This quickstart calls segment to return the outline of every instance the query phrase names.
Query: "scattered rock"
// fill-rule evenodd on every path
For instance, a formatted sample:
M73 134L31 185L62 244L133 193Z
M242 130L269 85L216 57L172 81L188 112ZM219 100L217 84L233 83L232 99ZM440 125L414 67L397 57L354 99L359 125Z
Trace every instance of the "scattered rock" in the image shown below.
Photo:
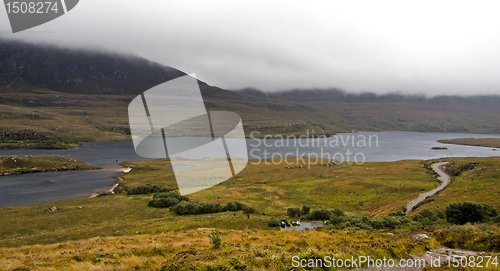
M419 240L431 239L425 234L416 234L418 235L413 235L412 238Z

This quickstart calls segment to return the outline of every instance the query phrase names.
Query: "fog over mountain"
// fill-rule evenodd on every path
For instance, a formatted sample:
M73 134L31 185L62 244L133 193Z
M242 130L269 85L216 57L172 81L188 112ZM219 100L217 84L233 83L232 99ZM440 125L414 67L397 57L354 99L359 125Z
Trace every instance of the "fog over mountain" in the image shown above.
M33 29L12 34L5 9L0 9L0 35L4 38L55 44L67 47L102 49L139 55L156 62L190 73L195 73L202 81L227 89L253 87L267 91L273 91L300 88L339 88L351 93L361 92L419 94L430 96L445 95L498 94L500 89L500 35L500 17L496 14L500 4L496 1L469 2L455 1L320 1L312 3L303 1L187 1L126 1L110 0L106 1L86 0L66 15Z

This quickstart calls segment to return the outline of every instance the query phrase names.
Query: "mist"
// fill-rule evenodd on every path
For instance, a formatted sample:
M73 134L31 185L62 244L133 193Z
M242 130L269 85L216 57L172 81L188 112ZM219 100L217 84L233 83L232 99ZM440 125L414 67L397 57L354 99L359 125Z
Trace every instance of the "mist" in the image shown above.
M470 2L452 1L348 1L320 1L316 2L294 1L172 1L148 0L142 1L86 0L80 2L72 11L53 21L29 30L12 34L5 9L0 9L0 37L30 42L135 55L190 73L195 73L200 80L225 89L238 89L252 87L268 92L291 89L338 88L350 93L372 92L378 94L399 93L409 95L424 95L430 97L444 95L500 94L500 17L496 14L500 4L495 1Z

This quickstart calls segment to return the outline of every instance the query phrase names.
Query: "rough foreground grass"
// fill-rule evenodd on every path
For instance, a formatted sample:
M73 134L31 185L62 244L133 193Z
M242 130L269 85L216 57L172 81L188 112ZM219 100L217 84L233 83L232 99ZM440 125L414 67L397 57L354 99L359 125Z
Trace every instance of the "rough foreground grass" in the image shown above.
M333 256L337 258L348 258L359 255L370 255L376 258L401 258L409 254L416 254L440 246L436 240L415 240L410 238L411 233L399 233L392 235L382 231L371 232L365 231L341 231L329 230L297 232L274 230L223 230L224 245L219 249L213 249L207 236L211 229L201 228L200 229L171 232L167 231L159 234L142 234L124 237L98 237L80 241L74 241L45 246L38 245L20 248L1 249L1 261L5 270L20 267L43 270L287 270L292 268L292 256L312 259Z
M11 155L7 156L0 156L0 174L24 173L35 172L50 171L73 170L79 170L96 169L96 167L91 166L80 160L56 155L37 155L33 156L29 155Z
M323 259L327 256L343 259L361 256L369 256L374 259L410 259L414 256L418 257L431 249L440 248L443 242L441 234L446 230L446 234L466 232L470 233L479 231L475 226L466 225L444 229L436 227L416 229L412 232L351 230L343 231L324 229L314 231L296 232L280 230L221 230L224 242L221 248L212 248L208 235L214 228L200 228L192 230L166 231L156 234L136 234L132 236L116 237L98 237L77 241L72 241L49 245L36 245L17 248L0 248L0 268L4 270L48 270L304 270L304 268L293 268L292 257L297 256L301 259ZM427 240L418 240L411 237L417 233L427 233L433 237ZM497 270L491 264L489 268L481 268L481 270ZM334 268L314 269L317 270L337 270ZM498 256L500 254L488 253L486 255ZM447 270L442 268L433 270Z

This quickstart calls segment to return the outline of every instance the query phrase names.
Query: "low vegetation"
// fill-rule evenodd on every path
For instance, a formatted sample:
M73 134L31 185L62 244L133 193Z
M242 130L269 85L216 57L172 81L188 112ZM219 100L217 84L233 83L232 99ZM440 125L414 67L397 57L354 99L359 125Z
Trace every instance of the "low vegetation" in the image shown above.
M475 157L473 158L448 158L445 160L451 163L451 167L448 166L447 171L453 176L449 185L444 189L433 196L429 197L424 201L413 209L412 212L419 212L422 210L427 209L434 211L438 209L443 210L451 203L473 201L471 202L483 203L500 208L500 157L495 157L483 158Z
M217 203L185 203L175 204L172 209L176 214L181 215L185 215L206 214L224 212L233 211L231 212L242 211L247 214L251 213L255 213L257 211L253 207L237 202L227 202L224 206Z
M33 156L29 155L11 155L7 156L0 156L0 174L6 175L8 174L27 173L49 171L80 170L98 169L95 167L91 166L80 160L56 155L37 155Z
M125 193L129 195L139 195L155 193L161 193L170 192L176 190L176 189L170 186L162 186L155 184L145 184L147 185L142 185L133 187L121 186L117 189L115 189L115 192L120 193ZM156 196L161 198L160 194Z
M446 171L452 175L453 176L459 176L463 173L462 172L473 170L476 166L480 165L476 162L468 162L460 164L452 163L448 166Z
M438 142L443 143L460 145L479 146L495 148L500 148L500 138L460 138L456 139L446 139L438 140Z
M235 178L205 190L195 193L184 199L178 194L172 171L165 170L170 164L168 160L124 162L134 169L124 175L115 194L104 197L62 200L46 204L0 208L1 223L0 232L0 262L9 264L5 269L23 268L34 269L54 268L67 270L96 269L145 268L171 270L194 267L208 270L212 268L279 270L291 265L291 256L296 255L312 258L324 255L347 257L354 255L399 258L424 252L442 245L497 253L500 217L493 212L500 205L495 194L499 190L497 174L500 158L451 158L446 160L460 166L472 162L478 165L454 177L450 185L415 209L410 217L403 214L408 201L417 197L422 190L428 191L439 185L430 164L439 160L423 161L411 160L387 163L367 163L363 165L343 165L326 166L322 163L307 165L250 165ZM447 207L455 209L467 217L468 208L456 208L452 204L473 201L484 211L484 219L462 224L447 218ZM278 231L280 218L293 220L326 222L324 229L304 232ZM214 230L221 234L221 245L216 249L209 236ZM467 193L464 199L463 178L468 178L469 188L479 195ZM422 233L429 235L429 240L415 240L410 237ZM59 211L51 212L48 208L56 205ZM255 212L247 212L245 208L252 208ZM25 253L31 257L20 256Z
M289 270L292 266L292 257L297 256L304 259L315 259L331 256L344 259L360 255L370 255L377 258L401 258L420 253L432 248L437 248L441 245L433 238L429 240L416 240L410 237L415 233L407 232L390 234L386 231L378 231L354 230L350 231L324 230L298 232L274 230L227 230L212 228L201 228L192 230L174 231L166 231L156 234L138 234L120 237L96 237L85 240L71 241L43 246L27 246L19 248L0 248L0 261L5 269L24 268L31 270L43 269L76 270L196 270Z
M462 225L468 223L487 222L491 220L495 221L500 220L499 214L495 207L485 204L481 204L474 202L458 202L450 204L446 208L446 219L449 223Z
M410 201L416 199L422 191L430 191L439 185L435 172L431 169L427 169L422 161L410 160L387 163L366 163L362 165L348 164L333 165L323 161L310 165L299 160L289 159L294 165L287 165L282 161L276 160L267 160L255 165L249 164L236 178L232 178L220 184L190 195L190 201L195 202L203 202L224 204L229 201L237 201L253 207L260 212L270 215L280 215L289 208L300 208L304 205L314 208L341 206L344 211L351 214L373 216L383 216L393 212L401 211ZM161 159L152 161L136 161L124 162L125 166L134 169L123 176L123 180L117 188L143 186L149 183L164 186L176 187L175 177L172 171L164 170L171 164L168 160Z

